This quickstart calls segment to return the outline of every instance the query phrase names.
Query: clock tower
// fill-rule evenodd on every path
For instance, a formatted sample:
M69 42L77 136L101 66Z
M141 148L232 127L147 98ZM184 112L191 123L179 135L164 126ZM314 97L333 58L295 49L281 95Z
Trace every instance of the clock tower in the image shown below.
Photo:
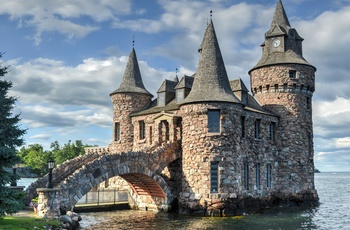
M317 199L317 193L314 187L313 137L312 114L312 98L315 87L315 76L316 68L310 64L304 59L302 49L302 43L303 39L294 28L291 27L283 6L281 0L278 1L270 28L265 34L265 40L262 45L262 56L258 63L249 71L252 90L253 95L263 107L279 115L279 124L277 125L276 134L278 146L277 160L276 164L278 173L278 179L279 189L286 194L297 194L297 199L308 200Z

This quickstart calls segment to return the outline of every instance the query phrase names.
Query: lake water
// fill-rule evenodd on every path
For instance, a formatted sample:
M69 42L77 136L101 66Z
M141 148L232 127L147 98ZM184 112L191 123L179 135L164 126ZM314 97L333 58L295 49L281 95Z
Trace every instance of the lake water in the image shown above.
M304 209L292 208L280 208L266 209L262 213L233 217L193 217L181 215L165 213L157 213L149 211L134 211L130 210L122 211L103 212L89 213L80 213L83 219L80 223L83 228L87 230L98 229L159 229L163 230L172 229L238 229L242 229L246 230L253 229L257 229L261 230L268 229L284 229L288 230L301 229L308 229L337 230L350 229L350 173L319 173L315 175L315 182L318 192L320 200L320 205L315 208Z

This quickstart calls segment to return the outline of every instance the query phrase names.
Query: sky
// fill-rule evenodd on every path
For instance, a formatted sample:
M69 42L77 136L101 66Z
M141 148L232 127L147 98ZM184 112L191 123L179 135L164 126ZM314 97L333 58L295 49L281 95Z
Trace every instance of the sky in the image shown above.
M21 113L21 127L28 130L24 137L26 145L37 143L49 149L52 142L57 141L63 145L70 140L82 140L84 144L107 146L112 140L112 105L109 94L119 87L133 43L136 51L143 79L146 89L156 96L156 92L164 79L173 79L178 68L178 77L195 73L199 58L198 50L212 9L212 18L229 78L234 79L241 77L250 90L249 71L257 63L261 56L260 44L264 41L264 35L270 27L277 0L98 0L0 0L0 52L5 52L1 61L3 66L10 65L10 71L5 77L14 83L9 95L19 97L13 114ZM317 68L316 77L316 90L313 97L313 111L315 166L322 171L350 171L350 0L282 0L290 23L304 39L303 46L304 58Z

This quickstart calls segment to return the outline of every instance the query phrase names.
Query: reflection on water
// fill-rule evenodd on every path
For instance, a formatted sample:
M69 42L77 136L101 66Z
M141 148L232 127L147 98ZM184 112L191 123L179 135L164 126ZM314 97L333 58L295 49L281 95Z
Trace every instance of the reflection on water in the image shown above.
M83 218L81 224L85 230L91 229L160 229L164 230L169 229L251 229L341 229L350 229L350 216L347 209L350 205L350 188L349 184L350 180L350 173L339 173L335 174L329 173L321 173L315 175L315 180L321 203L319 207L307 209L295 208L279 208L267 209L260 213L234 217L226 217L222 218L216 217L195 217L165 213L157 213L148 211L118 211L110 212L80 213Z
M312 213L304 212L300 210L296 210L286 213L276 211L278 210L269 211L259 214L231 217L225 217L221 218L217 217L192 217L174 214L149 212L145 211L133 211L122 211L82 214L83 220L81 224L84 229L165 229L163 230L170 229L316 229L316 226L311 222Z

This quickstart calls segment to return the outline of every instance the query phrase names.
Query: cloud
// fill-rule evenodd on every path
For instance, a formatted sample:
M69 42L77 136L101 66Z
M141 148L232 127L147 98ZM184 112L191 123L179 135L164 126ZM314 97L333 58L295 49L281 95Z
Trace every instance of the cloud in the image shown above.
M302 45L307 48L304 53L307 60L318 68L316 75L316 94L320 99L329 100L334 100L338 97L350 98L350 92L347 85L343 83L349 79L348 74L350 71L350 65L348 65L348 60L350 60L350 24L347 22L350 17L350 7L348 6L336 11L326 11L313 20L305 21L300 21L296 23L296 27L301 35L305 40Z
M326 138L327 139L332 138L336 138L350 136L350 131L348 127L350 127L350 119L349 121L350 113L350 98L338 98L333 101L316 101L313 106L314 110L314 133L316 137Z
M18 21L19 27L25 27L34 28L35 32L32 36L33 39L37 45L41 43L43 33L48 32L57 32L65 36L69 40L77 38L81 38L92 32L97 30L98 26L89 25L83 22L80 18L87 17L92 20L90 24L96 22L111 21L116 19L116 16L130 13L131 9L131 4L129 0L105 0L97 2L92 0L78 0L74 1L64 0L57 1L37 0L26 0L12 1L0 0L0 14L8 14L12 20Z
M37 139L45 141L49 140L51 137L50 135L45 133L46 134L39 134L28 137L31 139Z

